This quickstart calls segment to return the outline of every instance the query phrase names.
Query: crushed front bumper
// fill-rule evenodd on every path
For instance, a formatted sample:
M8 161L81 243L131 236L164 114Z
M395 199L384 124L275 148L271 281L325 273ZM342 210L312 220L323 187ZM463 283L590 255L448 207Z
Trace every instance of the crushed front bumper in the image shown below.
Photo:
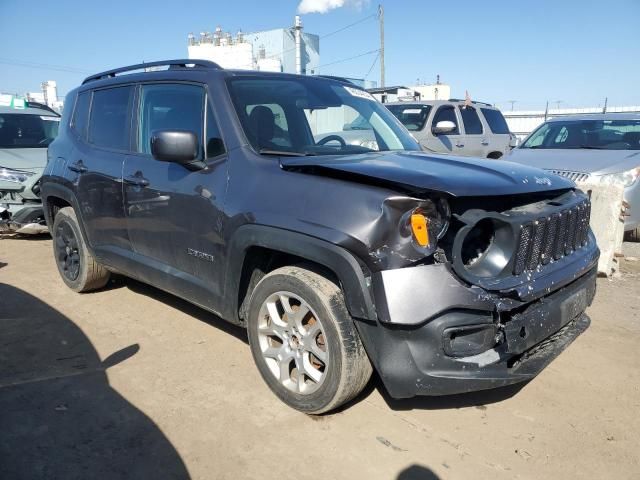
M47 233L48 228L45 222L43 208L41 204L30 203L17 206L14 204L3 204L0 200L0 233L40 234Z
M590 325L590 320L584 312L594 297L596 284L596 269L590 270L558 289L527 303L462 285L452 275L446 276L440 271L439 292L421 292L418 282L409 294L428 310L428 320L412 324L404 323L356 321L356 325L369 355L391 396L395 398L404 398L420 395L446 395L488 389L526 381L534 377ZM398 303L392 302L393 311L386 311L392 318L414 312L402 312ZM406 274L411 275L412 268L407 268ZM448 305L444 310L438 306Z

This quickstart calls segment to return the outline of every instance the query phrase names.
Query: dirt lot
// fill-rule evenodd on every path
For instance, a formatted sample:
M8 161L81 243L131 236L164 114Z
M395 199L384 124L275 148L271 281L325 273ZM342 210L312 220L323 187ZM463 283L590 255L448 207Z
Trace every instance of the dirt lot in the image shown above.
M595 304L589 309L593 326L535 380L520 388L463 396L395 401L388 398L377 380L351 406L335 414L314 419L286 408L269 392L254 368L244 332L172 296L130 280L118 279L101 292L79 295L67 289L57 275L48 238L23 239L0 239L0 478L134 478L365 479L640 478L640 261L625 261L622 277L612 281L599 278Z

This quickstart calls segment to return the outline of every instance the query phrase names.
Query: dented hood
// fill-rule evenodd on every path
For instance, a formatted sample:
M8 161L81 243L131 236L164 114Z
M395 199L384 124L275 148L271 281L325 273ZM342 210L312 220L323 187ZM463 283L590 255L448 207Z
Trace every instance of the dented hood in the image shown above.
M536 168L501 160L477 159L446 155L436 155L419 152L377 152L357 155L327 156L281 157L282 168L317 174L331 174L342 173L360 176L416 189L442 192L455 196L507 195L574 188L572 181Z

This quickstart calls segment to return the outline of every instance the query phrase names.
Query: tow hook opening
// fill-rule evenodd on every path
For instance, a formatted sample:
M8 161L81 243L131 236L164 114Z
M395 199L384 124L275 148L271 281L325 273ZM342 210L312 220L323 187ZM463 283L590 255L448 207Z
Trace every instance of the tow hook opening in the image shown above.
M483 324L448 328L443 331L443 346L445 354L452 357L467 357L477 355L493 348L497 344L499 337L498 326L494 324Z

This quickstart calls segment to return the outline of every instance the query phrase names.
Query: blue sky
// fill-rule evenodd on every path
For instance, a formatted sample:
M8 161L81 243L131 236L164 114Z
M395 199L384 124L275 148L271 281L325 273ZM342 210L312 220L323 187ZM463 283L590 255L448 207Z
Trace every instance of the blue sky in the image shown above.
M508 106L507 101L516 100L515 108L544 108L545 101L562 101L562 106L596 106L609 97L609 105L640 104L640 0L589 1L583 0L492 1L460 0L453 2L426 0L386 0L385 7L386 85L414 83L418 77L433 83L437 74L452 87L452 96L462 96L467 89L473 98ZM43 80L57 80L61 94L76 86L87 74L114 67L151 60L186 57L186 38L188 33L212 30L219 24L226 30L255 31L291 25L300 0L167 1L163 0L58 1L0 0L0 92L36 91ZM372 18L340 33L321 40L321 65L379 48L378 23ZM348 0L346 5L323 14L303 15L304 28L310 33L327 34L376 12L378 1ZM376 54L325 67L323 74L363 77L370 69ZM368 78L379 80L379 66L377 62Z

